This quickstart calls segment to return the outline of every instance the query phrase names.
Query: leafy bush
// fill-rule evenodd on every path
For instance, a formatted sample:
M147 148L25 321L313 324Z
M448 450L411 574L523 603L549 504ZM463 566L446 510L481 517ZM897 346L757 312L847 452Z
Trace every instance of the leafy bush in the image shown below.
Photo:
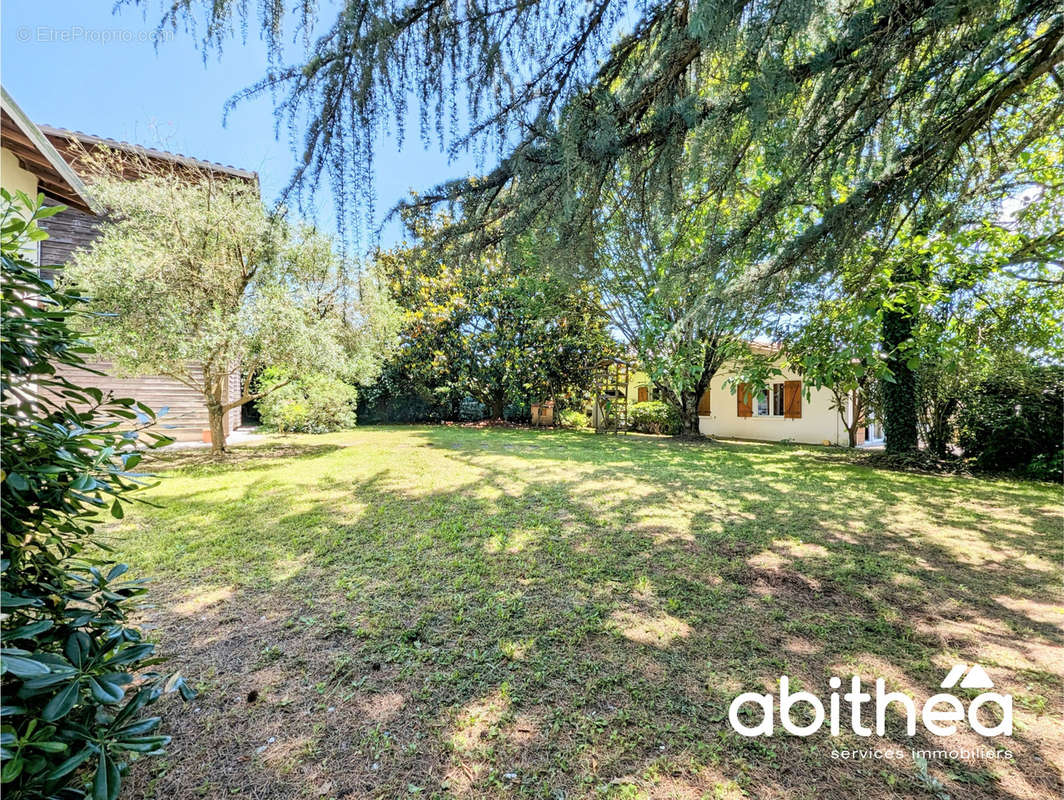
M678 412L668 404L658 401L650 401L633 404L629 410L629 427L633 430L640 432L656 434L668 434L673 435L679 432L681 423Z
M364 388L359 394L358 417L360 424L375 424L439 422L448 417L447 410L439 404L426 392L421 394L411 393L394 396L381 394L374 392L370 397Z
M448 389L431 389L412 378L406 363L397 359L386 364L378 379L371 384L362 386L359 391L358 418L360 424L375 424L429 422L439 422L446 419L456 419L458 414L459 397Z
M1004 365L983 381L965 400L958 415L958 438L965 455L979 469L997 471L1023 471L1035 477L1061 480L1060 469L1064 423L1064 367L1029 365Z
M576 409L563 409L558 416L558 424L564 428L583 428L588 426L590 421L588 414L583 411Z
M337 378L321 374L315 374L299 379L291 380L283 373L275 369L267 369L259 379L258 390L271 392L256 403L264 426L283 432L321 433L352 428L356 425L357 389Z
M1059 450L1053 455L1044 454L1036 456L1027 466L1024 471L1025 475L1030 478L1036 480L1064 482L1064 451Z
M128 567L107 560L106 546L95 538L95 519L103 511L120 518L132 492L143 485L141 476L131 472L141 458L139 442L154 446L170 440L143 430L155 420L152 411L134 400L105 397L100 390L80 386L57 374L57 365L78 367L92 350L70 327L84 300L71 292L58 292L38 277L35 266L22 259L28 243L46 238L35 222L62 209L0 191L3 215L2 242L2 402L0 415L4 452L0 494L4 524L0 560L3 582L1 687L4 699L0 780L6 798L95 798L109 800L117 797L128 762L142 754L159 754L169 739L156 733L161 718L144 716L144 709L167 690L179 689L185 697L192 695L177 675L166 678L145 668L158 662L153 648L127 620L136 600L146 592L142 582L123 579Z

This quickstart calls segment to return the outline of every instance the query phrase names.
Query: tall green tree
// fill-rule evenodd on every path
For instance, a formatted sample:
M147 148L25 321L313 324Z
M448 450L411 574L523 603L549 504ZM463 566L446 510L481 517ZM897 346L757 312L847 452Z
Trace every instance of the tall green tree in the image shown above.
M379 254L376 265L405 314L398 355L405 373L443 397L454 399L471 396L483 404L492 418L501 419L506 406L559 396L590 387L595 365L616 352L617 346L608 333L606 317L598 306L593 288L586 284L562 279L539 261L539 249L532 237L505 248L486 251L479 259L449 259L449 254L432 246L432 228L421 227L422 244Z
M698 402L723 364L750 358L748 342L764 331L771 310L781 298L771 291L732 291L742 277L746 266L721 260L714 272L706 271L699 283L691 283L677 266L706 240L720 233L721 218L728 219L727 213L715 208L711 215L705 206L690 206L675 213L664 213L628 184L619 181L611 202L601 211L595 250L583 272L600 291L611 319L665 400L679 415L681 435L699 436Z
M890 453L916 450L921 437L920 386L945 360L929 343L925 316L974 291L1006 300L1010 293L986 290L998 280L1036 287L1061 285L1064 261L1064 167L1059 156L1064 145L1059 128L1045 122L1057 119L1062 95L1057 89L1040 86L1021 102L1001 111L991 127L974 135L965 146L966 160L939 174L928 191L906 199L891 217L876 225L859 245L838 262L834 271L850 290L865 298L878 293L881 305L879 347L888 366L887 379L881 384L887 449ZM935 437L935 449L943 450L942 439Z
M370 380L388 352L387 299L378 292L357 292L345 263L338 257L330 239L309 228L289 225L283 218L269 213L259 198L257 186L240 180L220 180L210 173L157 166L149 162L116 163L117 155L96 153L92 191L109 213L92 245L76 253L63 278L86 289L98 314L88 323L101 348L127 374L164 374L202 394L208 411L213 451L225 451L224 417L227 412L263 396L263 390L254 390L253 377L265 368L276 367L289 376L318 373ZM241 376L239 392L233 397L227 391L231 376ZM125 178L132 167L139 176L135 181ZM269 392L284 385L283 381L270 384Z
M885 385L889 450L912 450L918 438L914 364L905 356L931 270L917 250L895 253L897 240L956 234L958 215L942 213L965 192L969 164L1018 159L1041 136L1058 130L1064 105L1058 66L1064 58L1064 13L1050 0L878 0L855 2L742 0L729 4L598 0L577 15L566 0L541 0L513 5L442 4L431 0L396 0L382 4L358 1L342 4L333 23L286 67L278 67L235 99L283 89L289 92L277 109L282 120L305 132L295 189L327 172L337 187L368 186L364 171L377 127L391 117L400 127L410 99L402 87L415 86L423 137L435 130L442 145L498 144L501 161L485 174L437 186L412 201L417 207L460 206L452 232L473 249L547 223L565 246L556 261L584 252L619 173L664 215L693 203L714 221L713 232L669 267L693 286L716 286L722 263L744 270L724 291L741 294L782 276L812 281L877 241L879 251L865 261L893 278L884 298L881 341L893 378ZM204 47L218 47L254 13L236 0L182 0L163 6L163 24L204 24ZM286 24L308 32L318 19L313 1L292 18L279 3L262 6L259 21L280 64ZM692 165L697 165L697 193L688 194ZM459 100L468 100L467 115L450 113ZM744 191L750 199L722 218ZM690 325L672 332L681 339L692 335ZM715 305L707 303L696 313L711 314Z
M411 100L418 106L421 137L458 151L472 145L497 145L502 160L484 176L448 183L422 195L416 204L462 203L459 228L483 240L525 230L548 212L565 240L586 231L600 204L600 194L618 168L648 176L665 204L693 153L707 167L706 202L715 203L755 170L764 174L765 186L722 236L706 241L685 267L695 278L724 260L751 265L752 278L816 265L826 270L865 233L967 158L966 145L1031 93L1054 87L1054 70L1064 57L1064 15L1053 0L877 0L841 3L824 0L741 0L724 4L663 0L598 0L576 7L568 0L533 0L517 4L442 3L437 0L348 0L331 13L312 0L290 13L282 3L249 4L235 0L166 0L160 24L200 31L204 48L219 48L237 31L261 28L273 55L264 78L233 99L277 94L279 121L302 133L301 160L291 185L313 187L327 174L343 202L370 200L373 141L383 123L395 124L401 136ZM294 32L304 34L305 53L285 49ZM1060 115L1060 101L1040 123L1052 129ZM149 8L153 0L128 0Z

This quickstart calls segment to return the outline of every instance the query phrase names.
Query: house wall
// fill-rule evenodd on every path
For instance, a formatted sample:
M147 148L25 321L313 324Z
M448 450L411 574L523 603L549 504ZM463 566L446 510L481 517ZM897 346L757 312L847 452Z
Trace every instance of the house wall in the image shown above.
M724 383L734 375L734 371L726 367L715 375L710 385L710 415L699 417L699 428L703 435L773 441L788 440L805 443L820 443L828 441L834 444L847 444L846 433L838 414L831 406L832 396L829 390L813 390L808 397L803 386L801 419L790 419L779 417L739 417L736 393ZM771 383L802 379L800 375L784 368L783 376L772 379Z
M38 190L38 182L37 177L20 166L17 156L7 148L0 148L0 186L13 195L18 191L24 192L32 199L36 197ZM37 242L29 242L23 249L23 257L28 261L35 264L39 263L39 247Z
M15 154L4 147L0 151L0 185L13 194L17 191L23 191L31 198L35 197L37 193L38 181L36 176L21 167Z
M630 405L640 402L640 388L644 389L646 392L647 401L651 400L654 388L648 374L642 371L633 371L630 377L628 388L628 403Z
M166 376L118 377L111 361L96 361L87 364L87 370L61 367L57 373L80 385L95 387L118 398L131 397L146 405L157 413L167 409L158 419L157 430L178 441L202 441L204 431L209 430L209 420L203 397L197 390ZM226 414L225 429L227 435L240 425L240 409L236 408ZM239 390L239 376L231 376L229 384L229 396L234 398ZM101 376L88 370L94 370L105 373ZM193 375L198 374L194 366Z
M806 397L803 390L801 418L795 419L780 417L739 417L736 393L725 382L735 374L727 365L714 376L710 386L710 414L699 416L699 426L701 434L729 438L742 438L772 441L788 440L806 443L820 443L828 441L834 444L847 444L847 435L837 413L831 406L834 397L829 390L813 390L810 397ZM629 387L629 403L637 403L639 387L645 387L650 398L654 387L645 372L634 372ZM796 373L783 368L782 363L777 363L784 375L772 379L771 383L802 379ZM704 410L704 401L699 406Z
M41 264L44 268L68 263L76 249L89 246L98 234L99 217L69 207L63 211L41 222L40 227L49 233L49 238L40 243ZM57 201L48 198L45 205L60 205ZM44 269L42 274L50 270Z

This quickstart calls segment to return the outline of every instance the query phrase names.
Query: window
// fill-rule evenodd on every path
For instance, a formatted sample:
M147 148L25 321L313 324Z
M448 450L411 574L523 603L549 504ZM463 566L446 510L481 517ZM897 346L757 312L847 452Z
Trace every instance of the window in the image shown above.
M773 392L773 416L785 416L784 383L777 383L772 386Z
M637 402L659 401L662 400L662 396L661 392L658 388L644 385L637 387Z
M754 398L753 409L753 416L784 416L785 411L784 400L784 383L775 383L769 388L764 389Z
M767 388L758 393L756 397L753 411L755 416L769 416L769 392Z

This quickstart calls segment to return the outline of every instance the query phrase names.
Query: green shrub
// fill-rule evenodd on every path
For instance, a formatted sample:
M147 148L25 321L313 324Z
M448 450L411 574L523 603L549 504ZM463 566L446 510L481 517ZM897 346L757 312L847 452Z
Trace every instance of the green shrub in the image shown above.
M958 439L966 459L970 459L976 468L993 471L1021 471L1040 478L1061 480L1059 466L1063 446L1061 432L1064 427L1064 368L1053 366L1004 364L993 374L984 380L964 399L957 420Z
M0 689L4 698L0 779L5 798L116 798L129 762L142 754L159 754L170 738L156 734L161 718L144 716L144 709L166 690L179 689L185 697L192 695L177 675L167 678L145 668L156 663L153 645L126 623L136 601L146 590L141 581L125 580L126 566L108 561L106 547L95 535L96 520L103 511L120 518L132 492L143 486L143 476L133 473L144 448L170 441L143 429L154 421L152 410L130 399L114 399L97 389L79 386L56 374L56 365L79 366L93 349L73 330L72 321L83 314L80 296L55 290L38 277L35 266L23 260L27 243L46 238L35 221L59 210L2 190L2 362L0 424L5 449L0 491L3 518L2 555L3 649L0 653Z
M1054 455L1042 454L1032 459L1023 472L1026 476L1035 480L1053 481L1060 482L1064 481L1064 451L1058 450Z
M291 381L277 369L267 369L258 381L258 392L270 391L256 403L264 426L283 432L321 433L352 428L356 425L357 389L337 378L321 374L315 374Z
M678 412L666 403L658 401L650 401L633 404L629 410L629 425L630 429L640 432L656 434L667 434L674 435L679 432L681 424Z
M583 428L588 427L590 420L588 414L581 410L575 409L563 409L558 416L558 424L564 428Z

